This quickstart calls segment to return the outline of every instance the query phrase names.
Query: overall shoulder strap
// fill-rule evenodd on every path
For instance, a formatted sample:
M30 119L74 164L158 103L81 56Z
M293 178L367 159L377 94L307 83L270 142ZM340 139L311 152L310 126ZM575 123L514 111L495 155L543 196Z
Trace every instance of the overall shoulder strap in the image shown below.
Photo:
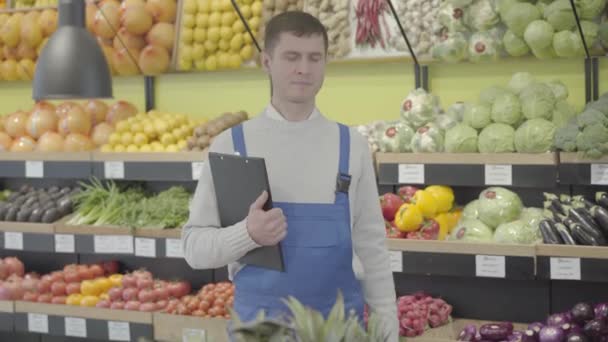
M351 176L349 173L350 145L350 134L349 127L342 124L338 124L339 126L340 141L339 154L339 171L337 177L336 191L339 192L348 193L349 185L350 187Z
M238 152L240 156L245 157L247 156L246 146L244 137L243 126L244 125L240 124L233 127L232 126L231 133L235 152Z

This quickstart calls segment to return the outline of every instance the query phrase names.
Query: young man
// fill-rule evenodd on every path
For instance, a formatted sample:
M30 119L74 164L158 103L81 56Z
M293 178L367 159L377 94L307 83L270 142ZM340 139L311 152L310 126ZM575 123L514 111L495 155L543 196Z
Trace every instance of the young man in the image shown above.
M354 130L328 120L315 107L315 98L323 83L327 56L328 38L324 26L314 17L303 12L287 12L272 18L267 25L262 63L272 82L272 101L259 116L219 135L209 151L261 157L266 161L274 208L268 211L261 210L268 197L265 192L251 205L248 218L233 226L220 228L217 206L230 203L217 203L209 167L204 167L191 205L190 218L183 230L182 240L186 260L194 269L212 269L228 265L230 276L236 287L234 307L243 322L254 319L258 311L265 310L269 316L279 316L287 311L281 299L291 296L327 315L335 301L339 289L343 294L347 310L353 309L362 317L364 303L381 316L390 341L397 341L399 333L393 276L389 264L389 254L385 245L385 235L372 160L366 140ZM282 243L286 271L282 272L236 263L243 255L259 246L273 245Z

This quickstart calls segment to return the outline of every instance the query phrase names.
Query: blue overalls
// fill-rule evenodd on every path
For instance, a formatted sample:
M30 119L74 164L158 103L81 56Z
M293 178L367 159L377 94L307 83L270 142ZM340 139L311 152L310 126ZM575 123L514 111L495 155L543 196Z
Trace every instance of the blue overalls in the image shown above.
M346 316L353 309L358 316L361 323L363 319L364 300L360 282L354 275L352 263L353 257L348 190L350 182L349 170L350 140L349 127L339 124L340 144L339 166L335 202L331 204L313 203L273 203L274 207L281 208L287 220L287 235L282 243L285 271L281 272L246 264L233 278L235 286L234 309L243 322L253 321L260 310L264 310L267 318L279 318L290 313L283 300L292 295L303 304L320 312L327 317L337 298L338 290L342 292L344 299ZM236 151L242 156L247 156L243 127L239 125L232 128L233 143Z

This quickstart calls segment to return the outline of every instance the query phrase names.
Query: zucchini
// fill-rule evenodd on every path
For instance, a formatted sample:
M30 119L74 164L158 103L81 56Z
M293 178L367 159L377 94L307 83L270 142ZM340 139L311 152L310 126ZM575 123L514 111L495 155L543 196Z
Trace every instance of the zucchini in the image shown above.
M570 227L572 234L573 238L580 244L583 245L594 246L598 246L600 245L596 239L592 236L588 234L584 231L583 230L581 225L577 223L575 223Z
M545 244L562 244L564 243L557 231L555 225L553 221L549 219L543 219L539 224L539 228Z
M560 236L566 245L576 245L575 241L571 235L570 230L562 223L557 223L556 222L555 227Z
M570 216L573 220L581 225L582 229L597 240L600 245L606 245L606 240L602 232L594 220L592 216L588 212L584 210L571 208L569 211L570 212Z
M608 193L604 192L596 192L595 199L596 203L604 208L608 209Z
M591 214L594 218L598 225L601 229L603 233L605 238L608 238L608 209L595 205L597 206L592 207L590 211Z

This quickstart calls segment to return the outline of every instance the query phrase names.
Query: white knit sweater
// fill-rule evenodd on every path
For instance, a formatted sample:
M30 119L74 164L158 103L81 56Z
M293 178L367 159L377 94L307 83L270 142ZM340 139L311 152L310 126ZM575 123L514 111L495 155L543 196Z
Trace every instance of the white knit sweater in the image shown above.
M335 122L328 120L316 109L306 121L291 122L284 119L271 105L258 116L244 123L244 132L248 156L265 158L273 201L281 202L314 203L332 203L335 199L335 181L338 168L339 144L339 129ZM351 212L351 226L353 242L353 269L357 278L361 281L366 301L374 312L381 315L391 336L389 341L397 341L399 332L393 275L390 269L389 254L385 244L385 234L372 159L367 142L355 129L351 129L350 172L352 178L349 193ZM236 261L249 251L259 246L250 237L247 231L245 220L233 226L217 229L220 225L213 184L209 167L206 162L191 204L190 217L182 232L183 249L186 260L193 269L210 269L228 266L231 280L241 267ZM217 137L210 148L211 152L234 153L230 129Z

